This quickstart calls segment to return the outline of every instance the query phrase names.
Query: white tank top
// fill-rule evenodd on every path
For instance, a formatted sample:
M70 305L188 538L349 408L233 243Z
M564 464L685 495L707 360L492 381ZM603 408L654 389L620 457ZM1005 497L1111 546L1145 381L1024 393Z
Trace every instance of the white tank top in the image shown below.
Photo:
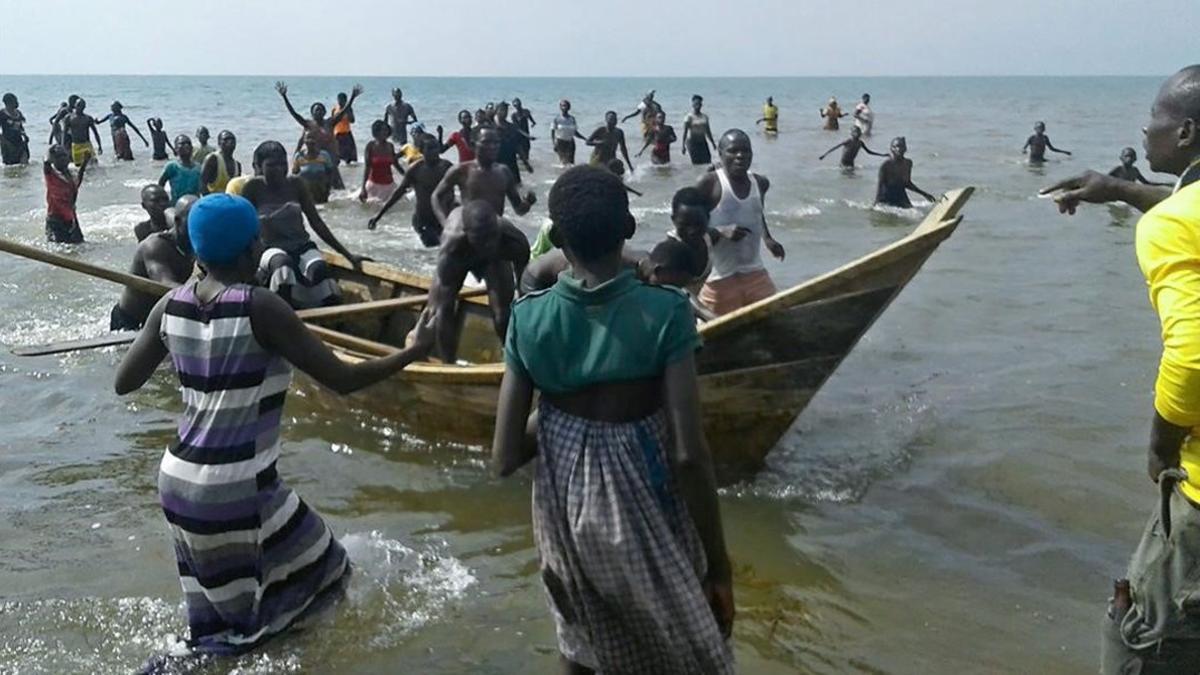
M764 268L761 257L763 213L763 205L757 179L750 173L751 190L745 199L738 199L723 167L716 170L722 190L720 201L710 215L710 226L724 230L737 226L748 229L750 233L738 242L722 237L710 249L712 271L709 280L718 280L735 275L756 272Z

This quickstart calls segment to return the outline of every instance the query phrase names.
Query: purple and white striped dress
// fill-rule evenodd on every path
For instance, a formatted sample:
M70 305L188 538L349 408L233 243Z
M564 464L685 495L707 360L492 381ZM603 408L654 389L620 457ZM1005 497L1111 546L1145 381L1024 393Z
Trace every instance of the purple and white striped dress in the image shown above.
M255 338L250 319L251 286L230 286L208 305L197 300L194 282L172 291L159 329L180 378L185 408L178 430L178 442L163 455L159 477L160 501L173 535L178 571L185 596L193 650L201 652L234 653L249 649L286 628L326 591L335 588L350 569L346 553L320 517L280 480L277 471L281 416L292 372L288 362L264 349Z

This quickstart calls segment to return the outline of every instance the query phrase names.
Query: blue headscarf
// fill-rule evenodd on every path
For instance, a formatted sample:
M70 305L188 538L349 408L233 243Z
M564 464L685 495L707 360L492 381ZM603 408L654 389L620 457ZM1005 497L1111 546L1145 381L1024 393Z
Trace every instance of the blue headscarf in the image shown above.
M204 196L192 205L188 218L188 232L192 247L201 262L216 265L226 265L235 261L258 236L260 226L256 208L244 197L220 193Z

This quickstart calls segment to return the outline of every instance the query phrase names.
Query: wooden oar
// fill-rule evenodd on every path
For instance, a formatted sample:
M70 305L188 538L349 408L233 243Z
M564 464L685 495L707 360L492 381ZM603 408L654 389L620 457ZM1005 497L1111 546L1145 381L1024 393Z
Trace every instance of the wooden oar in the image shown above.
M43 345L37 345L14 348L11 353L18 356L35 356L50 355L76 351L80 351L122 345L130 343L137 337L137 332L124 332L99 336L95 338L60 342Z
M131 274L122 272L15 242L0 238L0 251L35 260L120 284L158 298L170 290L172 286ZM299 310L297 314L301 319L326 321L386 312L406 307L420 306L428 301L428 294L342 305L333 307ZM309 327L328 344L350 348L360 352L382 356L395 350L385 351L380 343L366 340L318 326ZM42 348L32 347L23 348L27 355L60 353L73 350L56 348L67 343L48 345ZM459 298L473 297L486 293L486 289L476 288L460 291ZM86 349L95 347L80 343L74 349ZM131 333L127 341L131 341L137 333ZM122 344L118 340L111 344Z

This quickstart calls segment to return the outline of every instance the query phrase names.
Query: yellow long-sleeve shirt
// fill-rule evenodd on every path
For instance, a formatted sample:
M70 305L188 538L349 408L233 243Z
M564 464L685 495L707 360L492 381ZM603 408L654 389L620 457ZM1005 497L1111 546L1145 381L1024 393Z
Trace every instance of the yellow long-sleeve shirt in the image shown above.
M1155 391L1155 409L1164 419L1173 424L1193 429L1182 447L1181 464L1190 477L1181 487L1186 496L1195 502L1200 502L1200 181L1185 187L1147 212L1137 223L1136 250L1139 265L1148 283L1150 300L1160 319L1163 349Z

